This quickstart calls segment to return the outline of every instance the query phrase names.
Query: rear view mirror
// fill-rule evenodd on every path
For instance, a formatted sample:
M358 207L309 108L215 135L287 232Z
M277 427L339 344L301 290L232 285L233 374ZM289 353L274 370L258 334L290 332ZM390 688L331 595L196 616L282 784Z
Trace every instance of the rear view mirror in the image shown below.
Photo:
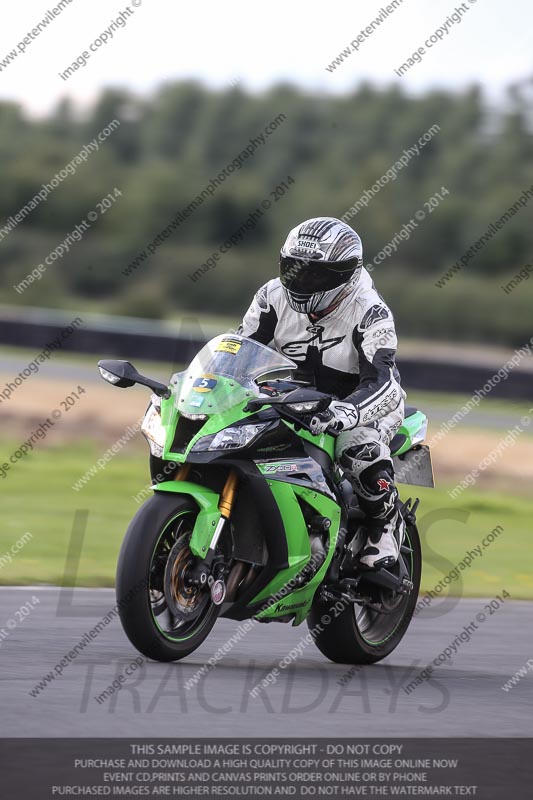
M136 374L136 370L129 362L116 360L104 360L98 362L99 371L102 378L113 385L122 388L128 388L136 384L135 378L127 377L131 374Z
M100 360L98 364L99 371L102 378L113 385L122 388L128 388L136 384L144 385L151 389L154 393L161 397L170 397L170 391L166 385L142 375L137 370L130 362L119 360Z

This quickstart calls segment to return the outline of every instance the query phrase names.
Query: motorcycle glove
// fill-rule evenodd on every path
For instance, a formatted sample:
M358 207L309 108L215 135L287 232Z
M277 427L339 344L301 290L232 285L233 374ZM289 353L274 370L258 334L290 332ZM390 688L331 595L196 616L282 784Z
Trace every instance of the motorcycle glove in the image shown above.
M350 403L345 403L341 401L333 400L325 411L313 416L310 422L310 430L315 435L326 431L339 432L356 427L359 422L359 411Z

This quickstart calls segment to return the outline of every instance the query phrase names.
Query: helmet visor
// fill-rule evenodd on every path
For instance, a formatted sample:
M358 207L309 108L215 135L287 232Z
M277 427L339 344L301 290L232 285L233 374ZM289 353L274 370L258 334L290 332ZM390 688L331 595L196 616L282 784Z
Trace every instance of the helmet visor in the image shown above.
M280 279L283 286L290 292L302 295L309 295L332 290L341 286L349 281L353 276L358 266L360 260L356 257L343 261L336 262L304 260L289 256L280 256Z

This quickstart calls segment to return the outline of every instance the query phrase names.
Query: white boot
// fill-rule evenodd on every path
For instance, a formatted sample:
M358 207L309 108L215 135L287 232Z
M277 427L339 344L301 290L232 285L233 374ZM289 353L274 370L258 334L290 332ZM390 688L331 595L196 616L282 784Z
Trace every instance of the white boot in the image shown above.
M361 553L359 561L363 566L369 569L378 569L384 567L390 567L395 564L399 556L399 548L396 530L398 527L399 539L402 543L405 535L405 523L399 511L392 520L372 529L367 540L367 542Z

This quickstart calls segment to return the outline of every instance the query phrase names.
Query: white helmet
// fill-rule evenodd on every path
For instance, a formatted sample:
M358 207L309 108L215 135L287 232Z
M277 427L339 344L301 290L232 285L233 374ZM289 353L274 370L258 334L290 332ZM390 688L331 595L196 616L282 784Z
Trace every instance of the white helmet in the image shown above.
M289 305L296 311L309 314L328 311L338 305L360 276L363 255L361 239L350 226L338 219L330 217L320 217L307 220L291 230L280 252L280 277Z

